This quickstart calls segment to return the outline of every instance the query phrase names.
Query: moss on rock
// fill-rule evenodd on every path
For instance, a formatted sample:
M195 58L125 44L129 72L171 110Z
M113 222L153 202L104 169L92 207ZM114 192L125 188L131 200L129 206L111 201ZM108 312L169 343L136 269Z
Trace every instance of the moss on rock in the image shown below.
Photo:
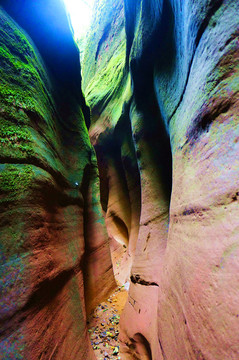
M5 193L9 193L11 197L12 196L18 196L20 195L27 190L28 190L30 185L31 185L34 173L31 165L12 165L8 164L6 165L0 165L0 169L2 170L0 173L0 193L4 194Z

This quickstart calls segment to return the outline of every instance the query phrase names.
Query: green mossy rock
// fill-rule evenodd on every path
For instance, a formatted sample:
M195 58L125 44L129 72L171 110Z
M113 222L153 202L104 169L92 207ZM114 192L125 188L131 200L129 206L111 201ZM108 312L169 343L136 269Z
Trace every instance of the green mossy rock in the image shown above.
M100 208L98 175L94 151L90 141L85 119L87 110L81 91L79 55L71 34L63 2L50 0L46 2L18 1L2 1L6 12L0 8L0 177L0 319L1 323L0 340L0 359L49 360L53 355L60 359L94 359L86 328L86 322L84 286L92 293L92 298L86 297L87 305L92 306L97 295L97 301L101 301L115 285L112 270L103 215ZM95 250L99 247L103 264L97 273L99 257L91 253L91 248ZM62 31L58 31L58 39L54 38L55 30L55 21L60 22ZM41 26L46 36L44 45L43 37L39 30ZM87 216L92 216L92 223L86 224ZM83 255L88 267L83 266ZM65 48L71 56L64 55ZM92 244L87 244L88 238L86 231ZM57 42L62 46L54 48Z

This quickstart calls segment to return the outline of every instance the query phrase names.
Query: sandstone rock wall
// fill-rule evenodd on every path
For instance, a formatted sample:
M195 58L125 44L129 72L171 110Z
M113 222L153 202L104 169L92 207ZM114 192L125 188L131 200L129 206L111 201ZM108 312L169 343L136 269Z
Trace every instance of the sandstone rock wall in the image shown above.
M0 1L0 80L0 210L0 356L1 360L14 359L34 360L39 359L94 359L86 327L86 303L88 312L115 287L106 230L99 199L99 178L95 154L90 142L86 124L89 120L89 111L85 104L81 91L81 82L79 54L73 40L64 6L62 1Z
M101 201L106 220L108 233L111 239L111 249L114 257L121 259L122 266L114 262L116 278L124 283L129 276L129 272L131 267L138 235L141 196L140 189L140 179L135 147L133 141L131 127L129 120L129 107L128 102L131 96L130 75L126 69L126 41L124 25L124 10L123 1L104 2L96 2L95 17L92 22L92 30L89 35L83 61L83 90L91 110L91 125L89 130L91 141L95 148L97 156L101 182Z
M115 268L116 277L123 282L130 278L131 282L128 300L121 322L121 338L124 354L122 358L184 360L201 359L214 360L237 359L239 355L238 306L238 174L239 170L238 155L238 95L239 87L238 64L238 1L147 0L133 1L96 1L96 13L88 39L88 44L83 63L83 90L91 110L90 137L96 150L101 182L101 200L106 218L108 232L111 238L111 248L119 262Z

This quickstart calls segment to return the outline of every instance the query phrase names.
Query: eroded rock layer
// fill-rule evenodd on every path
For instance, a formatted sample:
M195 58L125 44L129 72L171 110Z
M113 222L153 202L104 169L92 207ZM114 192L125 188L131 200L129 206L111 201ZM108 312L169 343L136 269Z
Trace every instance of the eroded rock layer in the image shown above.
M212 360L237 359L239 355L238 295L238 229L239 130L238 123L239 82L238 69L238 16L239 6L238 1L208 0L197 1L187 0L135 0L96 1L92 28L89 34L83 64L83 90L91 110L90 136L96 151L101 181L101 200L111 241L111 250L120 259L115 269L116 277L123 282L130 278L131 283L128 300L121 323L121 335L123 358L183 360L203 359Z
M89 120L89 111L86 106L81 91L81 82L79 54L73 40L63 2L54 0L40 1L2 0L0 6L0 57L0 94L1 98L0 115L0 255L0 359L48 360L53 359L94 359L86 328L86 303L89 310L102 300L115 286L106 230L99 197L99 180L95 153L90 143L86 124Z

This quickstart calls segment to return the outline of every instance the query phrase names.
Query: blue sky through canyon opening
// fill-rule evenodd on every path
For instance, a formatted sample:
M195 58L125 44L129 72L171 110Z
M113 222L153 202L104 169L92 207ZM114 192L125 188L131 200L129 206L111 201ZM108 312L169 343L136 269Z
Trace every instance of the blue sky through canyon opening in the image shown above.
M69 16L70 17L75 39L79 39L86 34L88 28L90 24L91 17L94 0L64 0Z

